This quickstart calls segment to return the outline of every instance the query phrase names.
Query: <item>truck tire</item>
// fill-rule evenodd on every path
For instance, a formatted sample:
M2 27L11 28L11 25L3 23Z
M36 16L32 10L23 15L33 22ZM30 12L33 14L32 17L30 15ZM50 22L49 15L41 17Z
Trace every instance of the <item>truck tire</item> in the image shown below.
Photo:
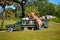
M9 32L13 32L13 28L12 27L8 27L10 28L7 28L8 33Z
M48 26L44 26L44 28L48 28Z

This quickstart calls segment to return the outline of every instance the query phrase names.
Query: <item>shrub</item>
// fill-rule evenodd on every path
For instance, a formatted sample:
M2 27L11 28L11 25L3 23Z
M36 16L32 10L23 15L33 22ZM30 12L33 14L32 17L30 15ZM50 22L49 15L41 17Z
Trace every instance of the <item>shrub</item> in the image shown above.
M56 17L57 18L49 19L49 21L55 22L59 22L60 24L60 18Z

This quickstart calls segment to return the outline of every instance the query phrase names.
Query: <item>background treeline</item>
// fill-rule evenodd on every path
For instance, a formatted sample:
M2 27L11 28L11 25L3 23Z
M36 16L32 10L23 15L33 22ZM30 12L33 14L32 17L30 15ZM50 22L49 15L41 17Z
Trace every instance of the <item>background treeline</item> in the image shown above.
M60 4L58 5L56 5L52 3L48 2L48 0L27 0L25 7L25 15L27 15L27 13L31 10L32 10L38 14L40 16L48 15L52 15L57 17L60 18ZM3 14L5 11L5 17L6 19L9 18L7 19L11 18L11 19L15 18L16 20L16 16L18 19L20 15L21 17L21 13L22 9L21 11L21 5L19 3L13 2L12 6L13 4L15 8L14 10L11 8L6 8L4 12L3 10ZM6 2L6 1L11 3L11 0L1 0L2 2ZM1 9L0 12L0 20L3 16L2 15ZM0 4L2 4L1 1ZM8 6L10 6L9 4ZM17 1L18 1L19 0L17 0Z

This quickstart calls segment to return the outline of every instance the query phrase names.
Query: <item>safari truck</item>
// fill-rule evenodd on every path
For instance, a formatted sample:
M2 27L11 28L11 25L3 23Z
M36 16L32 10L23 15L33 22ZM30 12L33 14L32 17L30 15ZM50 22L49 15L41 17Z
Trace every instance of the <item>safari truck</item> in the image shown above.
M39 29L38 26L37 22L33 19L23 18L22 19L14 24L12 24L6 25L6 27L7 31L11 31L12 32L14 30L30 30L28 29L33 30L38 30ZM42 22L43 20L43 25L40 27L44 28L47 28L48 26L48 20L43 19Z

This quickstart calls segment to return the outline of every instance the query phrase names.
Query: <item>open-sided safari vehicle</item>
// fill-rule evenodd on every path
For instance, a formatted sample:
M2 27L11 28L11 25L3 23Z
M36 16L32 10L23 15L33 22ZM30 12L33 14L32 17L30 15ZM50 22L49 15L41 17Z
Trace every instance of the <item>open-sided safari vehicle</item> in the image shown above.
M22 19L14 24L12 24L6 25L6 27L7 31L20 30L29 30L27 29L34 30L38 30L39 29L36 21L32 19L29 19L25 18L27 19L23 18ZM48 20L44 19L42 20L43 22L43 26L42 24L41 28L47 28L48 26Z

